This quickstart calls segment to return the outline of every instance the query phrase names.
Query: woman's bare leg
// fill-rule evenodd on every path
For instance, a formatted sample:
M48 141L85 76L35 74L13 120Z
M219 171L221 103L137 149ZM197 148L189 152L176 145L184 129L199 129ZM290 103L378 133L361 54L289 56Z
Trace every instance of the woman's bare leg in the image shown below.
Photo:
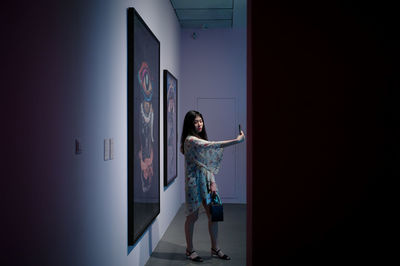
M203 207L205 208L208 218L208 225L209 233L211 241L211 245L214 250L218 250L218 222L212 222L211 217L210 211L209 210L209 206L205 203L207 202L203 201Z
M197 221L198 217L198 210L195 211L195 212L191 214L186 217L185 226L185 233L187 245L187 249L189 252L193 251L193 239L194 223Z
M213 251L212 250L212 255L217 255L219 258L227 260L230 260L231 258L223 253L219 248L218 245L218 222L212 222L210 211L208 206L205 201L203 201L203 205L206 211L208 218L208 224L209 232L211 240L211 244Z

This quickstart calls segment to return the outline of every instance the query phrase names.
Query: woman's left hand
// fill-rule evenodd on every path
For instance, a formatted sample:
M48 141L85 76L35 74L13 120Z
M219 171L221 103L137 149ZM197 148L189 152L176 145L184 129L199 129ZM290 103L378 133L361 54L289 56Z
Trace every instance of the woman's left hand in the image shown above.
M239 143L243 142L245 140L245 136L243 131L242 130L238 136L237 135L236 141Z
M215 182L212 182L210 188L212 194L215 194L217 191L217 187Z

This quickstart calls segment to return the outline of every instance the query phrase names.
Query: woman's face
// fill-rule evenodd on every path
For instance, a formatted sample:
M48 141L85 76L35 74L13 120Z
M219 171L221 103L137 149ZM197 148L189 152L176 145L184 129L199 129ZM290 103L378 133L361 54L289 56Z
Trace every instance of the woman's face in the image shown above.
M196 116L195 120L194 121L194 126L197 133L200 133L202 131L203 127L203 121L201 117L200 116Z

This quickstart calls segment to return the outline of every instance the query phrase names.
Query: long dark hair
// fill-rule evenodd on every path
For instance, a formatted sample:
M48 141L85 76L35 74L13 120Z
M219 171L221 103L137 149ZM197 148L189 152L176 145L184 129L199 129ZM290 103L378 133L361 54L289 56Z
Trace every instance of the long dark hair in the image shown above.
M191 110L186 113L183 124L183 128L181 138L181 144L180 149L183 154L185 153L184 150L184 144L185 140L188 135L192 135L200 138L206 140L208 140L205 124L202 114L197 111L193 110ZM201 132L197 133L194 125L194 121L197 115L198 116L203 120L203 127Z

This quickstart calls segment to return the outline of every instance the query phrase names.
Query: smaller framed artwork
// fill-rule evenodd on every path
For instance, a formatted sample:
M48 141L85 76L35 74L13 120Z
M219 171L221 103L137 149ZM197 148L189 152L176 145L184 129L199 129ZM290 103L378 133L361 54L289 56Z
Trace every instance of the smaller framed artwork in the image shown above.
M168 70L164 70L163 74L164 80L164 187L168 186L177 176L177 148L178 144L177 123L177 112L178 108L177 103L177 97L178 81Z

